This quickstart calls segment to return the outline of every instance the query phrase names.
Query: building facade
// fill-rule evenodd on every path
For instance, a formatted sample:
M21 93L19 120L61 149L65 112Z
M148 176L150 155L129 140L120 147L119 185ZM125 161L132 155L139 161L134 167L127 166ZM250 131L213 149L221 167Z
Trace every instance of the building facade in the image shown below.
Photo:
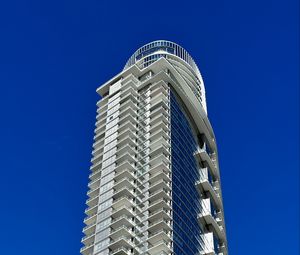
M149 43L137 50L126 63L124 70L96 90L102 98L97 104L97 118L93 148L93 154L89 186L84 232L81 251L82 255L121 255L125 254L166 255L202 255L227 255L227 245L216 143L214 133L207 116L207 111L204 84L198 68L191 56L180 46L172 42L160 40Z

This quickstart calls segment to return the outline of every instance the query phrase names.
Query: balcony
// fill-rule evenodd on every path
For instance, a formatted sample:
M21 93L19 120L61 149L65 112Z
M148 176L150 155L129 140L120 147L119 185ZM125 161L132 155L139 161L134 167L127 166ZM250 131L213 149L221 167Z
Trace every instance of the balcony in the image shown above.
M136 125L135 121L131 122L133 121L128 120L126 121L121 125L118 128L118 132L121 133L125 130L127 129L136 130Z
M93 233L95 233L96 225L96 220L95 222L89 225L88 225L83 228L83 232L85 235L89 235Z
M93 214L97 213L98 205L94 205L96 206L86 208L85 210L85 214L88 216L95 215Z
M119 145L116 153L117 157L117 159L123 155L127 153L134 154L135 152L135 146L133 145L125 144L127 145L120 146Z
M208 179L209 178L201 177L200 176L200 181L196 182L196 185L201 194L202 194L205 196L209 195L217 209L222 209L222 201L219 194L217 194L216 190L212 185Z
M156 165L155 162L152 162L152 164L149 170L150 176L153 175L155 175L162 172L163 171L170 171L170 166L169 168L170 161L164 157L161 161L156 162Z
M168 126L164 123L162 122L158 123L154 124L156 125L151 125L150 128L150 133L154 133L158 130L162 129L166 132L170 131L169 130Z
M160 180L165 180L163 181L170 182L171 180L171 175L169 171L169 170L162 169L162 170L155 174L151 174L149 178L149 182L152 184Z
M122 196L124 197L121 197L113 201L112 208L116 210L121 207L124 206L134 206L136 205L132 197L126 196Z
M204 162L204 166L208 165L208 169L211 171L211 175L216 179L218 180L219 178L218 172L214 162L212 161L211 157L207 152L207 151L203 149L199 149L201 150L196 151L194 155L197 157L200 162Z
M95 234L93 233L90 234L85 236L81 239L81 242L85 245L87 245L91 243L94 243L95 239Z
M155 221L161 218L169 219L171 218L169 210L168 210L164 208L161 208L149 214L148 221L154 222Z
M171 236L170 231L163 230L159 230L155 232L149 234L148 239L149 240L147 240L150 245L156 245L154 244L162 240L166 242L169 242L171 240Z
M126 188L131 190L131 189L135 188L136 185L133 178L123 177L125 178L119 179L114 184L114 188L115 190L119 190L123 188Z
M102 162L101 160L100 162L98 162L94 164L90 167L90 170L96 172L97 170L101 170Z
M121 216L112 220L111 223L110 227L114 229L116 229L120 227L121 226L123 226L130 227L130 228L135 226L135 223L133 219L134 219L133 217L129 217L125 215L124 215L122 216Z
M170 198L169 190L162 188L161 189L154 191L156 192L150 193L150 194L148 199L146 199L150 202L153 202L159 199L159 198L163 198L167 199Z
M166 125L170 124L169 123L169 121L167 117L162 113L161 113L156 116L155 117L151 117L151 113L150 116L150 124L154 126L155 125L162 122Z
M135 254L131 252L131 249L124 246L122 247L121 247L111 251L111 254L114 255L131 255Z
M90 182L89 182L88 186L92 191L92 189L96 189L100 184L100 176L94 180Z
M168 147L162 144L159 146L158 146L148 154L150 158L150 159L154 159L158 157L159 156L164 155L168 160L171 155L171 153Z
M161 102L162 101L167 101L167 96L168 96L166 92L162 90L162 91L157 93L158 90L154 91L153 92L155 93L151 93L151 101L150 99L151 105L154 105Z
M136 211L133 210L133 207L125 205L123 206L112 210L112 215L110 215L114 218L118 218L122 216L132 217L135 216L136 212Z
M97 195L99 195L99 187L100 189L99 185L98 187L93 188L88 191L87 194L90 198L95 197Z
M97 213L94 214L90 216L85 217L84 222L86 225L90 225L96 222L97 217Z
M136 178L136 176L133 171L134 170L124 169L122 170L121 170L114 176L114 180L117 182L120 182L122 179L127 178L131 180L137 179Z
M150 184L149 191L150 193L154 193L156 191L160 189L164 189L166 191L170 191L171 189L171 185L163 180L159 180L155 182Z
M133 103L133 107L130 105L129 105L125 108L121 108L121 110L119 114L119 118L126 117L124 116L130 115L135 116L137 115L136 108L137 108ZM129 100L128 102L130 102Z
M137 145L137 141L136 143L135 139L133 139L130 137L124 137L126 138L118 139L117 143L117 147L120 148L122 148L124 146L129 145L133 147L136 147Z
M133 191L133 189L129 189L128 187L125 187L121 189L115 189L114 194L113 192L113 196L114 202L121 198L125 197L132 200L136 197L136 195Z
M134 140L135 139L137 139L137 136L129 126L128 128L127 128L123 131L118 134L118 140L121 140L127 137L129 137Z
M92 255L93 253L94 243L91 243L85 246L80 249L80 253L84 255Z
M97 205L98 203L98 201L99 197L97 196L95 197L94 197L87 199L86 203L89 207L93 207Z
M154 158L150 159L149 164L151 168L153 167L153 168L162 163L166 164L164 165L169 165L170 163L170 161L168 155L162 154ZM150 171L154 169L152 169L148 170Z
M128 249L132 249L138 252L140 251L136 246L132 239L134 238L129 238L126 236L122 236L116 239L112 240L111 241L109 245L108 248L112 250L115 250L120 247L127 247Z
M160 241L154 244L149 244L149 249L148 247L147 253L150 255L154 255L158 254L163 253L169 254L171 249L171 247L170 242L167 242L163 240Z
M160 198L162 199L157 200L154 202L149 204L148 206L148 210L150 213L150 214L157 210L162 208L171 209L171 202L168 200L164 198Z
M201 213L200 213L198 217L198 219L201 227L202 225L207 232L208 229L208 232L213 232L216 237L218 238L219 242L219 243L223 243L226 241L226 237L224 232L223 227L218 224L216 219L214 218L210 212L205 211Z
M124 225L117 227L118 228L112 230L110 234L110 237L113 239L117 239L121 237L121 236L125 236L130 237L134 236L136 234L131 230L134 228L130 227L126 226L128 225Z
M158 83L154 84L151 88L151 96L154 97L158 94L161 93L162 93L166 96L168 96L168 90L167 92L168 86L164 81L159 81Z
M115 169L115 171L116 175L124 171L124 170L135 171L135 167L134 164L135 160L128 161L128 160L123 162L122 163L117 165Z
M116 157L115 163L118 165L122 164L125 161L134 162L136 161L135 154L133 153L127 152L121 155Z
M170 221L171 220L167 220L163 218L161 218L153 222L150 222L148 227L148 231L153 233L159 231L157 230L162 230L162 229L170 231L171 230Z

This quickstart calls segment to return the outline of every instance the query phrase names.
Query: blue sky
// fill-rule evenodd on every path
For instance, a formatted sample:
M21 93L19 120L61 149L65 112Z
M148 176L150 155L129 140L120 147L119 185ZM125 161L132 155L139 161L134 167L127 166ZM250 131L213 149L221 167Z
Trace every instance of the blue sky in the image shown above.
M0 165L1 227L0 238L2 245L1 254L52 255L70 255L79 254L92 145L93 133L98 95L94 92L98 86L119 72L135 49L152 40L165 39L177 42L188 50L200 67L206 87L209 117L214 128L218 143L229 248L231 255L270 254L275 255L298 254L299 230L299 8L298 1L257 0L249 1L109 1L105 0L75 1L11 1L0 3L0 74L1 96L0 105L1 127Z

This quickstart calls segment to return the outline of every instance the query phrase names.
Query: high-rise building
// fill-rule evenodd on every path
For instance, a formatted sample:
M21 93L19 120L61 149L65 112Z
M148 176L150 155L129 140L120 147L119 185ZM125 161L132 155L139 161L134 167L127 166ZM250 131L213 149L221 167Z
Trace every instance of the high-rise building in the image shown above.
M123 71L101 86L97 90L101 98L97 104L97 118L93 148L93 154L89 186L84 232L82 255L121 255L125 254L166 255L170 254L179 255L227 255L227 247L218 161L216 141L207 113L204 84L199 69L187 51L180 46L170 41L158 40L145 45L137 50L128 60Z

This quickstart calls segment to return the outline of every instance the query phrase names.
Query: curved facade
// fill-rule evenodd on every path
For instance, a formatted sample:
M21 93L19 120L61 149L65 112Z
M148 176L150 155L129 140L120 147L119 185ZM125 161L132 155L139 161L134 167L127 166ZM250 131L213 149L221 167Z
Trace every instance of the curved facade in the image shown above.
M216 143L212 128L207 116L204 86L199 70L191 56L180 45L167 41L155 41L140 48L130 57L122 72L96 90L102 97L98 103L97 118L93 149L93 153L88 195L83 242L84 246L81 250L82 255L134 254L157 255L165 254L184 255L201 255L227 254L227 245Z
M193 92L200 101L206 112L206 107L205 90L203 81L198 67L193 59L187 51L182 47L175 43L169 41L163 40L158 40L147 44L138 49L129 59L126 64L124 68L125 69L135 64L136 64L142 68L144 68L153 63L160 58L165 58L169 60L175 68L179 71L186 82L190 87Z

